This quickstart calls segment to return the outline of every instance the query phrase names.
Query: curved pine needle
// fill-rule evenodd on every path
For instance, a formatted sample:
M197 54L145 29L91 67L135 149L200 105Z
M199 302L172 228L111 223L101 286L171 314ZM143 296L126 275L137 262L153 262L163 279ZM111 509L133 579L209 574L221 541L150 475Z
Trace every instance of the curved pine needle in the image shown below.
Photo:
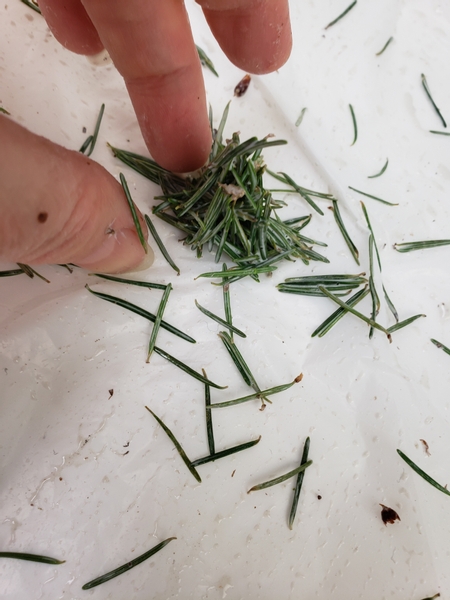
M247 402L251 400L259 398L260 399L272 395L283 392L291 387L302 379L302 376L299 376L293 381L287 384L277 386L258 392L242 397L228 401L216 403L210 405L209 410L217 408L224 408Z
M298 506L299 498L303 482L305 471L301 471L298 475L291 508L288 524L290 529L292 530ZM305 441L300 466L303 466L308 461L308 457L310 444L310 437L308 436Z
M200 458L191 462L192 466L194 467L214 461L247 449L254 446L259 443L261 437L260 435L257 439L241 444L232 447L216 453L212 453L208 456Z
M177 273L177 275L180 275L180 270L174 262L170 256L161 239L154 225L149 216L146 213L144 217L149 230L158 246L165 259L168 263Z
M132 560L126 563L120 567L101 576L83 585L81 589L85 590L90 589L106 582L122 574L143 562L165 547L170 541L177 539L176 537L172 537L165 540L148 551Z
M421 78L423 87L432 105L439 117L445 129L447 126L446 122L445 120L436 104L433 99L430 92L426 78L424 74L421 74Z
M419 475L429 483L437 489L443 493L450 496L450 491L446 488L442 486L432 478L419 467L400 450L397 448L397 452L404 461Z
M195 299L195 304L200 311L208 317L229 330L243 338L247 338L246 334L223 319L203 307Z
M370 176L367 177L369 178L375 178L379 177L385 172L387 168L389 163L389 159L387 158L385 163L381 170L377 174Z
M450 245L450 239L443 239L441 240L418 241L416 242L398 243L394 244L393 248L399 252L407 252L438 247Z
M353 141L351 145L352 146L356 143L358 135L358 131L356 118L353 107L350 103L349 106L349 107L351 115L354 132L354 137Z
M94 291L86 284L85 287L90 293L99 298L109 302L136 314L154 323L156 319L156 315L145 310L140 307L120 298L107 294ZM164 321L161 321L161 327L190 343L196 343L195 339L186 334L168 323Z
M298 118L295 123L295 127L299 127L302 122L303 119L306 111L307 109L307 107L304 107L301 112Z
M446 353L450 355L450 348L449 348L440 342L435 339L431 339L430 341L440 349L441 349Z
M148 410L165 432L174 445L183 461L191 473L198 482L201 483L201 478L179 442L178 441L172 432L165 424L152 410L146 406L144 407Z
M132 215L133 220L139 239L144 250L147 255L148 249L146 240L143 233L140 221L137 214L136 206L131 196L126 179L122 173L119 174L120 181L124 191L126 198L128 204Z
M313 463L312 459L307 461L295 469L285 474L260 484L253 486L247 493L264 489L268 488L283 482L289 479L302 472Z
M161 325L162 319L168 300L169 295L172 290L172 285L169 283L163 293L163 295L159 305L150 338L149 343L147 359L147 364L150 360L150 358L155 346L158 333Z
M355 245L351 239L345 226L340 212L337 200L333 199L333 206L328 208L332 211L339 229L353 257L358 265L360 265L359 258L359 252Z
M375 54L376 56L380 56L386 50L389 45L393 40L394 38L391 36L387 41L380 51Z
M221 386L204 377L191 368L163 350L155 345L154 350L155 354L156 353L170 362L194 378L200 381L205 384L218 389L225 389L229 386Z
M96 276L106 280L125 284L129 284L137 286L152 289L166 290L167 285L163 284L158 284L149 282L133 280L104 274L96 273L89 273L90 276Z
M349 305L342 301L336 296L330 292L325 288L323 286L319 286L322 292L331 299L342 308L346 311L351 313L359 318L374 328L379 330L386 334L390 342L392 341L391 336L389 331L371 319L367 317Z
M354 0L340 15L328 24L325 28L326 29L327 29L332 26L340 20L356 5L357 1L358 0Z
M22 560L41 563L56 565L62 564L66 562L66 561L53 558L46 556L27 553L17 552L0 552L0 558L9 558Z
M401 329L412 323L418 319L422 317L426 317L426 315L424 314L418 314L416 315L411 317L402 321L401 321L390 327L386 330L390 333L392 333Z
M375 200L386 205L393 206L398 206L398 203L392 203L375 196L362 191L355 188L351 186L347 186L350 187L348 188L364 196Z
M213 63L202 48L197 45L196 46L197 51L201 64L210 70L215 76L219 77L219 76L215 68Z

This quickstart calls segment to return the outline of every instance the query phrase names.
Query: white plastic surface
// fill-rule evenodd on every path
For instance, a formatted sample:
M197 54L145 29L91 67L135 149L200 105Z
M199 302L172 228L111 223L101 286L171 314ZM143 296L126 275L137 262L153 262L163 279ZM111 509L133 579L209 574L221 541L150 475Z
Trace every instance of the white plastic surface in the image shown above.
M450 122L450 6L442 0L360 1L336 26L323 30L349 3L307 0L291 3L295 43L292 59L279 73L253 79L247 94L232 101L226 136L239 129L243 138L273 133L290 144L264 152L269 168L289 172L303 186L337 194L349 231L361 253L361 268L351 258L330 212L314 217L304 234L326 242L330 264L287 262L259 284L245 279L230 287L235 325L245 331L248 339L236 341L263 389L290 381L303 371L304 381L280 395L261 413L257 401L213 412L217 449L263 436L257 447L199 468L203 481L199 485L185 467L169 439L144 408L146 404L170 426L192 460L207 453L202 385L156 355L145 364L150 325L143 319L89 295L83 285L126 298L155 313L161 292L121 286L57 267L40 267L51 283L22 276L0 280L0 550L41 553L65 560L64 565L52 566L8 560L0 560L0 597L5 600L115 600L186 599L231 600L313 599L420 600L438 592L450 599L450 499L419 478L395 453L399 447L442 485L450 481L449 389L450 357L430 343L432 337L450 345L448 248L400 254L393 249L394 242L449 237L450 138L428 133L442 127L422 88L420 75L425 72L436 103ZM158 188L112 158L105 142L146 154L124 85L111 65L97 66L62 49L51 36L43 20L18 1L9 0L0 7L0 101L18 122L70 148L78 148L93 127L101 102L107 107L94 157L116 175L123 170L140 209L149 212ZM178 278L157 251L154 267L134 277L174 285L164 317L197 339L193 346L161 330L158 345L229 389L211 392L213 403L249 393L216 334L221 328L197 311L193 300L222 315L222 290L196 275L216 267L207 253L201 261L179 242L180 233L155 219L156 225L182 273ZM335 308L330 300L279 294L274 285L290 276L368 270L368 233L358 201L365 200L381 253L383 282L403 319L419 312L428 315L395 334L391 345L379 331L369 341L367 325L349 315L321 340L309 335ZM198 6L188 2L196 41L210 55L221 77L204 72L208 98L218 119L243 73L229 65L207 29ZM287 529L293 481L247 496L250 486L295 468L309 434L313 464L306 473L294 529ZM170 536L178 538L147 562L92 591L81 591L82 584L124 563ZM396 510L402 521L385 526L380 516L380 502ZM285 217L310 213L300 199L289 197ZM399 204L393 208L355 194L348 185ZM348 104L355 108L359 138L352 147L353 131ZM379 321L390 326L394 322L383 300ZM387 159L390 163L384 175L370 180ZM395 39L381 56L375 56L391 35ZM293 126L303 107L308 107L300 127ZM369 297L359 307L370 314ZM425 453L421 438L429 443L430 457Z

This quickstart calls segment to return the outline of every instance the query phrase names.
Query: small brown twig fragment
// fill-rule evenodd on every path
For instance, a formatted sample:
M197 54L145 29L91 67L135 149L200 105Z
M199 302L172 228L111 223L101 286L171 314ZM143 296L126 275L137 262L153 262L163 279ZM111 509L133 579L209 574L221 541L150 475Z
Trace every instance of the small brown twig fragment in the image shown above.
M429 446L425 439L420 439L420 441L423 445L425 451L428 456L430 456L431 455L429 451Z

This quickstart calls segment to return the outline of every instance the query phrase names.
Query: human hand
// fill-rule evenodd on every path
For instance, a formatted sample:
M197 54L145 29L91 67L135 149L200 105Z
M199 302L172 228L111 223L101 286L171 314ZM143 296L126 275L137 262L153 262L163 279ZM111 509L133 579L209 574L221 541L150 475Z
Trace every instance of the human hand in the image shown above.
M206 162L210 150L211 140L201 68L182 0L40 0L39 6L56 38L67 48L81 54L96 54L105 47L125 81L146 143L154 159L168 169L180 172L192 171ZM102 167L77 153L68 151L22 129L0 115L0 202L3 218L0 222L0 258L32 264L73 262L88 269L115 272L130 270L144 259L120 185ZM234 64L251 73L267 73L281 66L288 58L291 47L288 0L197 0L219 44Z

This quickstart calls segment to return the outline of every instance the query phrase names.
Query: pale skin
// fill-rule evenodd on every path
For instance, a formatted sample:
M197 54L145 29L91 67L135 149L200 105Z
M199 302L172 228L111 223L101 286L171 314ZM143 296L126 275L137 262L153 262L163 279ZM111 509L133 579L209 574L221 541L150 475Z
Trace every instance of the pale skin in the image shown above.
M183 0L39 0L39 6L56 39L68 49L79 54L92 55L106 48L124 80L146 143L153 158L166 168L179 172L189 172L201 167L207 160L211 142L202 72L189 24ZM68 150L32 133L0 113L0 260L30 264L74 263L87 269L105 272L126 272L145 263L145 254L139 242L119 183L100 165L78 153ZM201 6L211 30L219 44L232 63L248 73L263 74L276 70L286 62L292 48L288 0L196 0Z

